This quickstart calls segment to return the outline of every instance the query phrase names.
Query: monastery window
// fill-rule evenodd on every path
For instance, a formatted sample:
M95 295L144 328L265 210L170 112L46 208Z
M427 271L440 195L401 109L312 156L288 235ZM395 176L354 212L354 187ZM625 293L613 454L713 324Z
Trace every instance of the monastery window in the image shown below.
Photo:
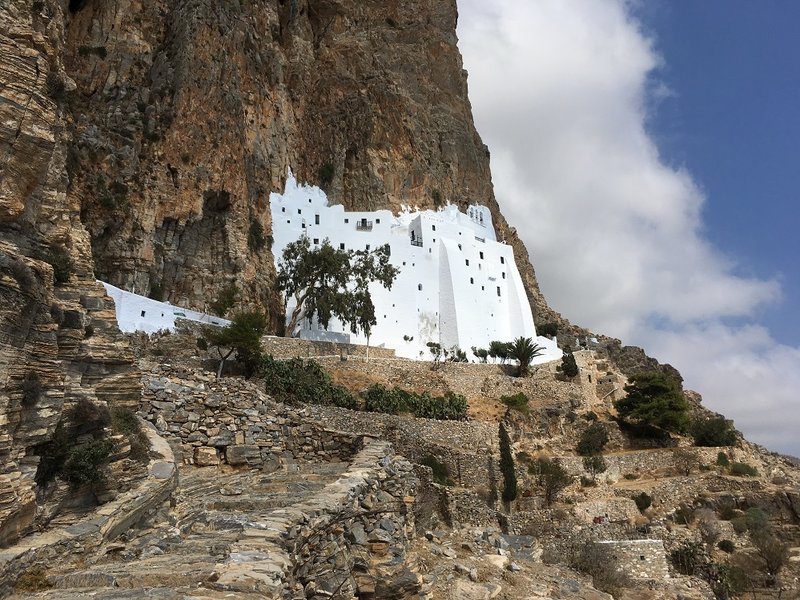
M321 215L317 214L315 216L315 224L318 225L320 224L320 216Z
M370 249L370 244L366 244L365 248L368 252Z
M504 262L504 257L501 256L500 259L501 264L504 264L505 260Z
M436 231L436 226L434 225L432 225L432 231Z
M645 560L645 556L644 555L640 555L640 560L644 561Z
M470 278L470 284L474 284L474 278Z
M317 245L319 244L319 240L318 238L314 238L313 241L314 244Z
M145 317L146 313L145 309L144 311L143 309L141 312L141 317Z
M458 245L459 250L462 250L462 246L463 245L459 244Z
M483 286L481 286L481 290L484 291L485 291L485 287Z
M309 197L308 202L311 203L312 201L311 197L310 199Z
M297 212L298 214L302 214L302 213L301 209L298 209Z
M292 222L289 220L287 220L287 224L290 224Z
M375 219L376 224L380 224L380 219L378 218Z
M480 253L479 251L479 255L480 259L484 259L484 254L482 251Z
M434 237L432 241L433 241L434 244L436 241L436 240Z
M349 223L349 219L347 218L345 218L344 221L345 224L348 224Z
M467 259L465 260L466 266L469 266L469 259Z
M497 292L497 296L500 297L501 295L501 290L499 286L496 288Z
M284 207L282 207L281 210L281 212L285 213L286 212L286 208Z
M418 291L422 291L423 288L421 283L419 284L418 285Z
M341 250L345 250L345 245L344 243L340 243L340 248Z
M506 273L504 272L502 272L502 278L505 279L506 277Z

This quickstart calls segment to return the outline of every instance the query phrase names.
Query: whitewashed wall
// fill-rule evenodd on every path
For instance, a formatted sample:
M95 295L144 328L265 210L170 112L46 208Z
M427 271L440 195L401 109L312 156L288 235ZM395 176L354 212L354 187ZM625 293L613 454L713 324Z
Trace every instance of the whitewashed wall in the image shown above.
M299 184L290 171L284 193L270 195L274 239L273 250L277 262L287 244L306 234L313 247L328 239L333 246L348 249L373 249L388 243L391 250L391 263L401 270L390 291L375 283L370 289L376 309L377 324L373 329L370 345L394 348L398 356L429 359L428 341L440 342L444 347L458 346L469 353L471 346L487 348L491 340L510 341L519 336L531 337L548 351L534 362L543 362L560 358L561 352L554 341L536 335L530 307L510 246L497 241L488 207L472 205L465 214L451 205L439 211L406 209L397 217L387 210L367 212L345 212L342 205L329 206L325 193L316 187ZM300 337L367 343L363 335L354 335L339 322L330 323L328 332L305 321Z
M107 293L114 301L117 320L120 330L124 332L141 331L151 333L161 330L174 330L176 319L181 318L198 322L222 326L227 326L230 321L214 316L175 306L165 302L161 302L126 291L101 281Z

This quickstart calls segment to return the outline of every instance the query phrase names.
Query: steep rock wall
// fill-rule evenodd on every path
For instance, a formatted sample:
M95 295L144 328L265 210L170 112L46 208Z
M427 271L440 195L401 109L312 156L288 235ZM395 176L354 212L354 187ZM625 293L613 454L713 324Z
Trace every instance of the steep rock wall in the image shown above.
M70 409L83 399L98 405L137 406L139 393L138 375L132 364L132 354L119 337L111 302L92 276L90 239L81 223L79 206L68 196L65 166L69 137L66 131L63 98L75 85L64 74L60 56L64 32L60 6L55 2L7 2L0 4L0 222L0 546L30 528L36 515L35 476L38 464L37 447L48 440Z
M74 0L66 17L67 32L64 62L78 86L70 101L74 143L69 160L71 191L90 234L98 277L141 294L165 292L168 299L202 311L223 286L235 281L243 301L278 307L271 284L275 273L268 245L260 249L249 236L255 222L270 232L268 192L282 190L289 165L301 180L323 185L333 202L342 202L349 210L398 209L403 204L431 207L449 201L463 206L473 199L489 205L500 236L514 248L538 321L557 319L542 298L525 248L501 215L493 195L488 152L474 128L467 93L467 79L456 44L456 1L416 0L400 4L369 0L283 0L213 3L197 0L155 2Z

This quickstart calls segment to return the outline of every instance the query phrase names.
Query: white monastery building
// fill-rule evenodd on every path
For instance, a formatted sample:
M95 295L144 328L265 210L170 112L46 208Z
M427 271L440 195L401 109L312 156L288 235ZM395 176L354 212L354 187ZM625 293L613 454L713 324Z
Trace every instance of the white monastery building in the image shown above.
M510 246L497 241L489 208L475 204L464 214L451 204L439 211L406 209L398 216L387 210L367 212L346 212L342 205L329 206L325 193L320 188L298 184L290 170L283 194L271 193L270 198L274 242L272 248L277 264L286 245L306 235L314 249L327 240L335 247L348 250L371 250L389 244L391 262L400 271L390 291L377 283L370 286L377 321L369 341L370 345L394 348L399 357L430 359L427 342L438 342L444 348L459 347L471 357L470 347L487 348L492 340L511 341L519 336L530 337L547 351L533 362L544 362L562 357L555 341L545 337L537 337L530 307ZM327 331L306 320L301 325L301 338L366 344L364 335L354 335L340 321L332 320Z

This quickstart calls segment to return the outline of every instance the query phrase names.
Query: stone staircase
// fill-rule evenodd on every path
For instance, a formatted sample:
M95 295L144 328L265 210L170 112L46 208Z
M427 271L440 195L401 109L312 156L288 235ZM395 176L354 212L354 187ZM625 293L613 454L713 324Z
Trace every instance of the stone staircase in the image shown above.
M161 510L146 529L129 531L124 538L104 545L90 557L81 557L47 570L47 578L54 587L48 591L31 594L16 593L13 598L85 598L88 594L97 599L147 598L229 598L231 591L225 583L218 584L218 579L234 566L255 562L271 564L276 572L282 572L285 566L276 553L274 562L267 553L256 554L242 547L243 540L250 542L259 537L268 542L271 521L295 505L308 501L348 470L348 463L294 464L292 472L283 471L269 474L259 471L221 473L215 468L181 468L180 487L169 510ZM265 587L254 582L250 591L237 589L237 598L264 597ZM260 569L269 571L268 565L260 564Z

